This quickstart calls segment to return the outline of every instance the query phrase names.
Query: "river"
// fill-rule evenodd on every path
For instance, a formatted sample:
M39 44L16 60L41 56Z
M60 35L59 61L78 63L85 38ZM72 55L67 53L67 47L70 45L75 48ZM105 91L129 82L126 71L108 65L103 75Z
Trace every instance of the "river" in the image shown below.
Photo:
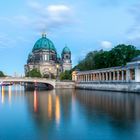
M16 85L16 86L2 88L0 92L0 140L140 140L140 95L131 93L111 92L98 91L82 90L71 90L66 89L46 91L24 91L24 87Z

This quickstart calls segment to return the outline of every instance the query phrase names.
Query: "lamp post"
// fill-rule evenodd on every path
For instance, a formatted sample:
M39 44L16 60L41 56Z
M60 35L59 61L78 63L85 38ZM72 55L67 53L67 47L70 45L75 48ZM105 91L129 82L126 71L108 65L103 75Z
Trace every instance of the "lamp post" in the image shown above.
M57 75L56 79L58 82L59 78L59 64L56 65L57 71Z

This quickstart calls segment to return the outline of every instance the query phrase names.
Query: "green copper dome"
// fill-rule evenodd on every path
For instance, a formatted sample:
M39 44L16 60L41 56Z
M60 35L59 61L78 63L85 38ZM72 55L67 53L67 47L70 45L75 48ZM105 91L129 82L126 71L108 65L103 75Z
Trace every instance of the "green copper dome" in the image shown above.
M65 48L64 46L62 53L71 53L70 49L66 46Z
M46 35L42 35L42 39L41 37L35 44L32 51L35 52L33 51L46 50L55 51L56 53L56 51L55 47L52 41L47 38L46 39Z

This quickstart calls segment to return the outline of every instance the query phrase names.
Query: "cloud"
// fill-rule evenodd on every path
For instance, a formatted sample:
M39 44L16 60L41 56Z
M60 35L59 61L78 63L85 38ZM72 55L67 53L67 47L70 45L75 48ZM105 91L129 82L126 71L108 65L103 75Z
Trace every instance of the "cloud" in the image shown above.
M70 6L61 4L57 5L47 5L41 4L37 2L33 1L30 1L29 3L29 7L31 8L33 16L32 19L32 23L34 26L34 28L42 32L42 31L46 31L45 32L53 29L57 29L70 24L73 23L74 19L73 20L72 8Z
M101 47L105 49L109 49L113 47L111 42L109 41L101 41L100 46L101 44Z
M62 27L67 27L76 21L74 18L73 10L72 7L68 6L69 5L60 4L46 5L42 3L40 3L36 1L29 1L28 3L28 7L30 12L26 15L20 14L20 13L15 16L11 17L0 17L0 22L5 23L7 23L15 26L22 27L26 28L27 27L31 29L38 30L36 31L43 32L48 32L54 29L59 29Z

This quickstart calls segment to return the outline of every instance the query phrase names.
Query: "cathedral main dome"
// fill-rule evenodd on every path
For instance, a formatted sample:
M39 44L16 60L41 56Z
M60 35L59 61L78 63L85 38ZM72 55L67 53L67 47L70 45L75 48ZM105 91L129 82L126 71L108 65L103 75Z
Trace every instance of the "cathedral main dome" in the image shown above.
M56 53L56 49L53 43L50 39L46 38L46 35L42 35L42 36L43 37L36 41L36 42L32 50L32 52L33 52L37 51L42 50L55 51Z

